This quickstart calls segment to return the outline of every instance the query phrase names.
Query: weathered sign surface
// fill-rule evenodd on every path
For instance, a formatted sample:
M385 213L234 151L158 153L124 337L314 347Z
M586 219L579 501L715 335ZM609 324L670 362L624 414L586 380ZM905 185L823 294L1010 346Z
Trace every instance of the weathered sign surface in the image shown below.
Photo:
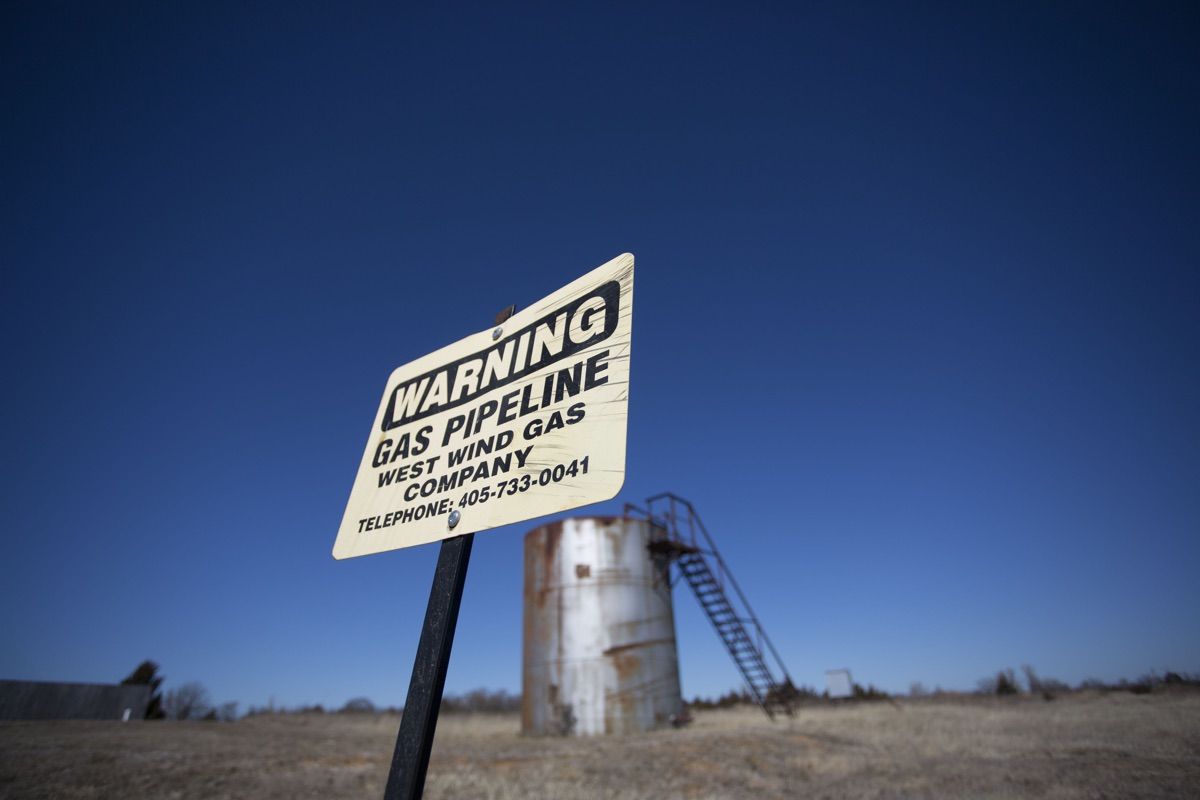
M554 513L615 497L624 480L634 257L625 253L527 308L500 325L472 335L395 370L388 379L332 552L340 559L421 544Z

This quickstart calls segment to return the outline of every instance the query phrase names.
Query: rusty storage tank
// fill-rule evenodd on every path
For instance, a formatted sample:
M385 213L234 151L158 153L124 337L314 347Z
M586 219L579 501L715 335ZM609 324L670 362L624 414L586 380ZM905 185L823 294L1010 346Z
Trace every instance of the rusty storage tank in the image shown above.
M543 735L623 734L668 725L682 710L674 620L668 561L652 553L649 545L664 533L643 520L583 517L553 522L529 532L525 538L523 682L522 732Z

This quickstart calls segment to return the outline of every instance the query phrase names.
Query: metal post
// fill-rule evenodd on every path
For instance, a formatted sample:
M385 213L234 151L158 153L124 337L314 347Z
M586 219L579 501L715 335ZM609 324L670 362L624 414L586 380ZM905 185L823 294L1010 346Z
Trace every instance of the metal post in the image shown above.
M422 796L444 685L474 534L466 534L442 542L424 622L384 796L386 800L416 800Z
M439 555L384 796L384 800L419 800L422 796L463 591L474 537L473 533L443 540ZM515 306L510 306L497 314L495 324L499 325L515 312Z

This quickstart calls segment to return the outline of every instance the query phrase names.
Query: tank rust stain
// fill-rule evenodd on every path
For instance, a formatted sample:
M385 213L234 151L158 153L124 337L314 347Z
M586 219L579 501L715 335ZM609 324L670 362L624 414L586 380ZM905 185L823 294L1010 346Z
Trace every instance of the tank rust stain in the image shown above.
M604 730L607 735L628 733L639 730L640 726L636 714L639 697L637 691L633 687L625 688L638 676L642 669L641 659L630 653L623 653L612 656L611 660L617 672L620 688L605 695Z
M522 719L523 730L534 730L539 715L530 666L540 660L547 651L549 632L542 623L547 596L553 585L553 563L561 536L562 527L561 522L553 522L530 531L526 536L525 556L523 634Z
M636 678L643 661L639 656L624 649L609 656L617 673L620 685L626 684Z
M525 673L522 677L522 727L527 734L629 733L662 724L661 706L677 706L680 700L657 695L678 692L673 650L676 643L670 593L660 593L657 554L631 548L630 536L644 540L648 534L622 517L576 518L548 523L529 532L525 537L524 636ZM602 602L612 590L643 598L641 607L624 617L593 620L600 623L592 644L577 637L567 641L574 626L586 626L579 603L592 595L578 595L584 586ZM608 674L593 688L602 690L599 720L589 716L590 705L585 701L579 720L561 682L581 680L576 661L602 659L607 665L584 683ZM571 557L564 548L567 521L579 526L577 538L573 532ZM603 639L620 643L604 648ZM637 554L651 562L642 566ZM571 690L573 698L580 693L577 686ZM585 556L594 551L598 562ZM568 643L573 649L567 660Z
M556 521L543 526L544 536L542 560L543 576L543 592L555 584L555 577L554 568L557 554L563 533L563 525L561 521Z
M631 650L639 648L669 643L674 644L676 640L672 637L668 637L614 646L606 649L601 653L606 656L611 656Z
M525 541L525 571L524 594L526 603L540 608L544 607L547 594L556 586L554 570L555 561L562 535L562 521L555 521L539 527L526 534ZM540 558L539 555L538 540L540 540ZM541 580L536 580L539 575Z

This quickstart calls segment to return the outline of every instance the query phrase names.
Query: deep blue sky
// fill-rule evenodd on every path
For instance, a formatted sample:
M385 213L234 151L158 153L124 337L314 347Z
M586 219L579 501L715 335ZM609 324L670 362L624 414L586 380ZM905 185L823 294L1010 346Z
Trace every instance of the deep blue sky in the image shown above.
M1194 4L703 5L437 6L283 4L276 7L5 3L0 24L2 68L3 453L0 678L115 681L146 656L161 662L169 683L200 679L219 701L339 704L352 695L402 702L437 550L435 545L336 563L329 552L384 382L393 367L484 327L502 305L525 305L625 250L638 256L626 500L669 489L693 498L799 682L822 685L825 668L849 666L858 680L905 691L910 681L966 689L995 669L1029 663L1060 679L1133 677L1152 668L1200 671L1200 69ZM530 523L478 535L447 688L520 688L521 537ZM736 672L682 586L676 594L684 692L713 694L738 684Z

